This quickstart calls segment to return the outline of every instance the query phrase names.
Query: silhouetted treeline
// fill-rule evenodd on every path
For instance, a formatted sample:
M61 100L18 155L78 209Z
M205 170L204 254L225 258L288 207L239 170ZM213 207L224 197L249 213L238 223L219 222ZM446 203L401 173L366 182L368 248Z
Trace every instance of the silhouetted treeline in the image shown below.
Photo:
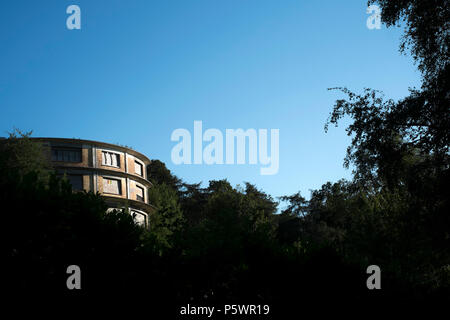
M207 187L187 183L172 174L161 161L154 160L147 174L155 185L149 192L149 200L157 209L150 218L150 230L145 230L135 224L127 212L106 213L106 207L100 196L90 193L73 193L68 183L56 178L40 155L39 145L27 139L28 134L14 134L0 144L0 195L3 208L1 229L6 247L6 284L2 289L12 295L75 297L135 297L136 303L150 309L168 303L174 306L191 303L199 305L240 302L269 304L293 309L302 304L339 302L350 308L359 303L388 303L449 300L450 292L449 149L450 105L448 54L449 31L445 19L450 14L444 1L406 1L380 0L383 21L390 26L406 18L405 48L409 47L423 75L423 85L398 102L386 99L379 92L368 89L360 94L341 88L347 98L337 100L327 124L337 125L342 116L350 117L351 123L347 130L352 139L344 164L355 169L352 181L330 182L313 191L309 201L299 193L280 198L289 204L277 215L278 202L252 184L234 187L225 180L211 181ZM66 287L66 267L72 264L80 265L82 272L82 291L69 291ZM366 268L373 264L381 267L381 290L368 290Z

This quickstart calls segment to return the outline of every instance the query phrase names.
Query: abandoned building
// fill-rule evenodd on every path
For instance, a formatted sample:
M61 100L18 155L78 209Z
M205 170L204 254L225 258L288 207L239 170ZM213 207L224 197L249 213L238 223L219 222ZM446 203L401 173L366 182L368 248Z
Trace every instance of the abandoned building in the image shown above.
M149 215L155 208L149 203L148 192L152 185L147 176L147 167L151 161L144 155L127 147L95 141L75 139L55 138L31 138L35 141L42 143L44 151L51 162L57 174L66 177L72 186L73 190L79 191L83 190L98 193L103 197L110 210L117 208L128 208L136 223L145 227L149 228Z

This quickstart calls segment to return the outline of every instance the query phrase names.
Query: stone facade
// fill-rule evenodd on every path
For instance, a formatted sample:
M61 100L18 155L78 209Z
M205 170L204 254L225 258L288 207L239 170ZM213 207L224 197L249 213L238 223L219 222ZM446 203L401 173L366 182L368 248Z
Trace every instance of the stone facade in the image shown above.
M38 141L42 144L46 155L51 162L58 175L66 176L74 190L82 190L100 193L111 210L117 208L127 207L137 223L149 228L149 216L154 209L148 201L148 191L152 185L147 176L147 166L150 165L150 160L142 154L129 148L101 142L87 140L56 138L33 138L33 140Z

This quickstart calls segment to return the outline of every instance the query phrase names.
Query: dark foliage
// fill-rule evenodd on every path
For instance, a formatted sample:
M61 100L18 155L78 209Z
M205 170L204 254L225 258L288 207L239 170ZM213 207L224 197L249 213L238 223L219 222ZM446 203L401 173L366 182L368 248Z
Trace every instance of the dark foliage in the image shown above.
M50 298L84 298L97 301L107 296L109 305L118 306L131 299L133 308L140 308L152 315L160 308L167 307L163 318L175 318L180 306L187 304L208 305L228 303L259 303L272 305L274 317L288 311L299 313L306 306L315 303L325 308L338 302L344 309L363 305L380 308L389 303L448 300L450 295L449 166L448 7L445 1L416 1L379 0L383 20L388 26L406 20L406 29L402 49L410 48L424 76L423 86L400 101L385 100L379 92L367 89L361 95L341 88L347 99L337 100L328 123L337 125L344 116L352 119L347 131L352 138L344 164L354 167L354 181L329 182L313 192L309 201L299 193L280 198L289 204L279 215L277 211L278 202L248 182L242 187L234 187L226 180L210 181L208 187L186 183L171 173L162 162L154 159L148 173L153 185L148 197L157 210L151 217L151 229L145 230L136 225L127 212L106 213L106 207L99 195L72 191L67 182L57 179L41 155L39 146L30 142L28 135L17 132L0 144L0 196L3 210L1 233L4 237L6 277L2 290L11 297ZM82 272L82 291L69 291L66 287L66 267L73 264L80 265ZM366 267L373 264L380 265L382 272L382 290L366 290Z

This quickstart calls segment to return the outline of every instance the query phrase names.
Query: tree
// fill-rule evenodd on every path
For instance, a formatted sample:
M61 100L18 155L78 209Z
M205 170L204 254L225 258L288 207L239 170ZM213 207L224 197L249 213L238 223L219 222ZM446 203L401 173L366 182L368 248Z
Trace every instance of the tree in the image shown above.
M378 4L382 11L381 16L382 20L388 27L398 25L403 21L405 24L405 32L399 49L403 52L410 49L413 57L418 64L419 69L423 74L426 81L440 77L440 74L448 73L450 36L449 32L450 26L450 9L447 1L443 0L369 0L368 4Z
M5 246L4 265L6 272L4 287L10 295L31 296L35 299L49 295L56 296L71 294L65 286L67 266L74 264L79 265L82 271L83 294L88 296L95 293L118 292L126 285L137 286L139 279L128 277L134 272L133 267L141 249L141 240L144 230L136 225L129 214L119 211L106 213L107 206L99 195L82 192L72 193L71 185L52 174L47 183L41 182L34 171L22 176L14 172L7 176L2 176L0 187L0 199L3 205L1 233L4 238L3 245Z
M405 20L405 32L400 48L402 52L410 50L424 77L421 90L411 89L409 96L398 101L386 99L377 90L365 89L361 95L344 88L334 88L342 91L348 98L337 100L325 126L326 131L329 124L337 125L343 117L348 116L353 122L345 129L352 138L344 163L347 167L354 164L354 181L346 186L324 185L321 190L313 192L303 224L313 225L313 234L332 241L349 257L360 256L367 260L376 258L384 263L397 278L417 287L424 286L431 290L448 290L450 255L443 249L449 246L449 180L449 130L450 125L449 58L448 50L449 36L449 8L445 1L399 0L368 1L379 4L382 9L382 19L389 27ZM333 240L336 230L340 236Z
M32 132L23 132L18 129L14 129L9 135L7 139L0 140L0 169L3 175L13 171L21 177L26 175L31 172L35 172L40 180L44 181L48 181L49 175L53 170L49 161L45 156L43 148L39 142L33 141L30 139Z
M148 176L150 181L155 184L165 184L174 190L178 190L181 187L182 183L181 179L172 174L170 170L166 166L164 163L159 160L155 159L156 160L151 160L151 165L148 166Z
M150 217L151 223L151 234L156 240L156 244L161 248L171 248L173 245L173 241L174 233L178 232L181 230L183 222L183 216L179 202L177 192L169 186L163 182L162 184L154 184L149 191L149 201L156 207L156 211L152 213Z
M370 0L368 4L377 3L382 8L381 19L388 26L399 25L402 20L405 24L405 30L400 47L401 52L405 52L409 49L423 76L423 82L421 90L412 90L410 95L396 104L394 109L390 113L390 122L407 135L408 141L424 153L433 153L439 164L448 166L450 116L448 107L450 103L450 69L449 65L450 59L449 49L450 37L450 9L446 0Z

